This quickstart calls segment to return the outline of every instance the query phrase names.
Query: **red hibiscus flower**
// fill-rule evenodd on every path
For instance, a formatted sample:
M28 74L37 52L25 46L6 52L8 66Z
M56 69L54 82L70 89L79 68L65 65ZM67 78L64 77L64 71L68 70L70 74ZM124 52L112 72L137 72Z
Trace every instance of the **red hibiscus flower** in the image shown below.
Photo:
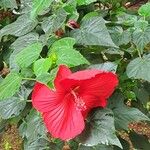
M65 140L71 139L75 137L83 131L85 125L84 120L91 109L95 107L105 107L107 103L107 99L113 92L118 83L117 76L111 72L106 72L98 70L88 70L80 71L73 73L66 66L62 65L59 68L57 75L54 82L56 88L53 90L46 86L40 83L36 83L32 95L32 101L33 105L38 111L42 112L43 119L46 126L48 130L52 135L53 137L58 138Z

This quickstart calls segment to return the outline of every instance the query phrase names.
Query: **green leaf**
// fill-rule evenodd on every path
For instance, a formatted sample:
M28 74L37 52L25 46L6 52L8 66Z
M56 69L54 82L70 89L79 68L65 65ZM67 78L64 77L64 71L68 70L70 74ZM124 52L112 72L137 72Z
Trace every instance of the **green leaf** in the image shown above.
M77 0L77 4L80 5L87 5L91 3L98 1L96 0Z
M31 109L29 114L24 121L20 126L19 129L20 133L23 138L27 138L29 142L36 140L34 139L38 139L40 137L46 138L46 130L41 117L39 113L33 109Z
M24 68L29 66L39 57L40 53L42 50L42 44L38 42L33 44L32 44L27 47L20 52L20 53L16 55L16 61L21 68Z
M47 59L42 58L38 60L34 63L34 72L36 76L40 75L44 73L48 73L47 72L50 68L52 64L52 62L50 58L45 58Z
M112 109L114 114L115 120L115 127L120 130L125 129L123 130L128 130L128 124L134 122L142 121L146 120L150 120L148 117L139 110L136 108L129 107L124 104L124 98L121 94L117 93L115 93L109 100L109 105L108 107Z
M26 101L29 94L29 91L24 87L22 87L20 91L12 97L9 98L4 100L5 101L0 101L0 115L3 119L7 119L17 116L22 112L26 105Z
M30 45L36 42L38 42L39 38L39 35L36 33L32 33L32 32L28 34L20 37L16 40L14 41L16 42L12 43L10 47L14 50L12 54L11 54L9 59L10 69L13 70L19 70L19 68L16 62L16 58L15 60L17 54Z
M93 69L97 69L101 70L108 71L116 72L118 65L116 63L112 62L104 62L106 63L98 64L90 65L90 67L88 68Z
M40 14L49 7L54 0L33 0L33 5L31 13L31 18L35 18L36 16Z
M12 73L8 74L4 80L0 83L0 100L8 98L12 96L18 91L21 84L21 83L22 78L18 75L20 74L15 73Z
M57 59L56 64L58 65L63 64L67 65L71 67L77 66L83 64L88 64L88 62L78 51L73 48L73 46L75 43L75 39L68 37L61 39L53 43L51 50L52 50L51 55L54 54L56 54Z
M131 40L131 32L129 30L125 30L125 32L122 27L118 26L120 27L116 26L114 27L112 27L110 31L113 42L118 46L124 45L128 44Z
M105 25L105 22L103 18L99 17L95 17L91 18L87 20L83 20L82 24L81 25L80 29L76 29L71 32L72 36L73 37L75 38L78 44L85 45L98 45L105 46L116 47L116 46L113 42L107 29Z
M81 145L79 146L78 150L113 150L113 147L106 145L104 145L100 144L102 145L98 144L100 145L89 147L91 146L87 146Z
M121 147L122 147L116 135L115 135L114 118L112 111L108 109L97 109L96 111L92 112L87 121L86 127L82 134L80 135L79 139L81 143L87 146L94 146L99 144L114 145Z
M138 14L145 17L149 17L150 15L150 3L146 3L146 4L141 6L138 11Z
M133 60L128 64L127 69L126 71L129 78L140 79L142 79L150 82L150 74L149 76L150 72L150 54L146 55L144 55L143 58L137 58Z
M0 2L0 6L3 8L11 8L12 9L17 8L17 5L16 0L1 0Z
M0 30L0 41L1 39L4 35L13 35L19 37L17 36L21 36L24 35L28 33L34 29L38 23L38 21L36 20L31 20L30 21L29 16L30 15L27 14L23 15L19 17L18 18L16 21L6 26Z
M150 27L148 27L144 30L142 30L138 29L133 32L133 42L141 52L142 54L143 52L143 50L146 45L150 42Z
M65 10L61 8L62 9L57 10L56 13L49 17L44 19L44 21L42 23L42 29L45 30L43 31L47 33L48 31L48 34L51 34L58 30L64 23L66 19L67 15L66 11Z

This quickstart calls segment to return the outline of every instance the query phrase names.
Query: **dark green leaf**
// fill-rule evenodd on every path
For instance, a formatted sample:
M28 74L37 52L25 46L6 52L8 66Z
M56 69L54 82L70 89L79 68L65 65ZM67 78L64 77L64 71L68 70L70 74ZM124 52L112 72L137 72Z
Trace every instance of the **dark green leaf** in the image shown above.
M18 91L21 84L21 82L22 78L18 75L20 74L14 73L10 73L10 74L6 76L6 77L0 84L0 100L8 98L12 96Z
M137 46L137 50L138 48L141 52L142 54L143 52L143 50L146 45L150 42L150 27L148 27L144 30L138 29L133 32L133 43Z
M51 16L47 18L46 17L42 23L42 29L49 34L51 34L58 30L61 26L62 28L62 26L66 19L67 15L66 11L63 10L65 9L61 9L57 10L56 14L54 14Z
M39 57L40 53L42 50L42 44L38 42L33 44L32 44L25 48L18 54L16 56L16 61L21 68L24 68L29 66Z
M115 135L114 118L112 111L108 109L98 109L94 112L92 112L88 119L85 130L83 132L80 136L79 139L82 144L89 146L93 146L99 144L114 145L118 145L116 146L122 147L116 135Z
M126 71L129 78L140 79L146 80L150 82L150 74L149 76L150 72L150 54L146 55L144 55L143 58L137 58L133 60L128 64L127 69Z
M109 102L109 106L107 107L110 107L113 111L115 119L115 124L116 128L121 130L123 129L128 130L128 124L134 122L142 121L146 120L150 120L148 117L139 110L137 108L133 108L129 107L124 104L124 99L122 95L118 93L116 93L110 98Z
M103 18L99 17L95 17L91 18L87 20L83 20L83 21L81 25L80 29L73 30L72 33L72 37L74 37L77 41L78 44L85 45L96 45L107 46L116 47L111 38L105 25L105 22Z
M112 62L104 62L106 63L98 64L90 65L89 69L90 68L93 69L97 69L101 70L108 71L116 72L118 65L116 63Z
M24 87L22 87L20 91L12 97L8 98L10 99L5 99L5 100L0 102L0 116L4 119L8 119L19 115L25 107L27 98L29 94L29 91Z
M1 0L0 2L0 6L3 8L11 8L12 9L17 8L17 5L16 0Z
M36 26L38 22L36 21L38 20L31 20L29 19L29 15L25 15L27 14L23 15L19 17L18 18L16 21L6 26L0 30L0 39L3 37L1 36L8 35L21 36L26 34L33 30Z
M138 150L149 150L150 146L150 141L149 143L148 138L144 137L146 136L135 134L137 133L131 132L129 135L130 138L132 143L133 143L134 148Z
M54 0L33 0L33 5L31 13L31 18L35 18L36 16L40 14L49 7Z
M20 70L19 69L18 65L17 67L16 59L15 59L17 54L30 45L36 42L38 42L39 38L39 35L36 33L32 33L32 32L24 36L19 37L16 41L15 39L15 42L11 44L11 48L14 50L12 54L11 54L9 59L10 63L10 69Z

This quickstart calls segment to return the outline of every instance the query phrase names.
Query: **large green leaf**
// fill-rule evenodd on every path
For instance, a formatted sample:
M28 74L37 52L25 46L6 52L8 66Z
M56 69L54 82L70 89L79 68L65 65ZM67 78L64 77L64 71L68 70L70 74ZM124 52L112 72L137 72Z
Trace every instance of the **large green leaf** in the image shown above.
M127 69L126 71L129 78L140 79L146 80L150 82L150 74L149 76L150 72L150 54L146 55L144 55L143 58L137 58L133 60L128 64Z
M12 54L10 56L9 61L10 69L20 70L19 69L19 68L16 62L16 58L15 60L17 54L30 45L36 42L38 42L39 38L39 35L36 33L32 33L32 32L28 34L20 37L16 40L15 41L15 42L11 44L11 49L12 49L14 50Z
M128 130L128 124L134 122L142 121L146 120L150 120L148 117L139 110L136 108L129 107L124 104L124 99L122 95L118 93L116 93L110 98L109 102L109 106L113 111L115 119L115 124L116 128L121 130L123 129Z
M44 10L48 8L54 0L33 0L33 5L31 13L31 18L35 18L37 15L41 14Z
M30 141L35 141L33 140L40 138L38 137L46 138L46 130L41 117L40 115L41 114L36 111L37 110L31 109L29 114L21 125L20 124L19 131L20 133L23 138L27 138Z
M107 46L116 47L112 40L108 31L105 25L105 22L103 18L99 17L94 17L92 18L91 18L87 20L83 20L82 24L81 25L80 29L73 30L72 33L72 37L74 37L77 41L78 44L85 45L98 45Z
M48 141L47 143L46 139L48 140L47 136L46 135L46 130L41 117L39 113L32 109L31 110L29 114L21 125L20 124L19 131L23 139L24 138L25 140L24 145L24 149L27 150L37 150L37 149L41 150L46 148L48 144Z
M81 135L80 135L79 139L82 144L89 146L93 146L99 144L114 145L118 145L116 146L122 147L116 135L115 135L114 118L112 111L108 109L98 109L95 111L93 111L87 120L86 128L85 129Z
M67 15L66 11L63 10L65 9L61 9L57 10L57 12L51 16L47 18L46 17L42 23L42 28L44 31L45 32L49 34L51 34L56 31L62 26L66 19Z
M92 69L97 69L101 70L108 71L116 72L118 65L116 63L112 62L104 62L106 63L98 64L90 65L89 68Z
M138 29L133 32L133 43L137 46L137 50L138 48L141 52L142 54L143 52L143 50L146 45L150 42L150 27L148 27L144 30Z
M30 66L39 56L42 49L42 44L38 42L33 44L32 44L27 47L20 52L20 53L16 55L16 61L21 68L24 68Z
M21 84L21 82L22 78L18 75L20 74L14 73L10 73L10 74L6 76L6 77L0 84L0 100L8 98L12 96L18 91Z
M20 91L14 95L14 96L4 100L5 101L0 101L0 116L4 119L8 119L19 115L25 107L26 105L26 101L29 94L29 91L24 87L22 87Z
M58 65L62 64L65 64L71 67L76 66L83 64L88 64L88 62L78 51L73 48L73 46L75 43L75 39L68 37L61 39L55 42L52 46L51 50L52 50L51 54L55 54L57 58L56 64L57 63Z
M1 36L8 35L21 36L26 34L33 30L36 26L38 22L37 20L32 20L30 19L28 14L24 14L26 15L23 15L19 17L18 18L16 21L6 26L0 30L0 39L3 37Z
M11 8L12 9L17 8L17 5L16 0L1 0L0 2L0 6L3 8Z
M77 0L78 5L87 5L93 2L96 2L98 0Z

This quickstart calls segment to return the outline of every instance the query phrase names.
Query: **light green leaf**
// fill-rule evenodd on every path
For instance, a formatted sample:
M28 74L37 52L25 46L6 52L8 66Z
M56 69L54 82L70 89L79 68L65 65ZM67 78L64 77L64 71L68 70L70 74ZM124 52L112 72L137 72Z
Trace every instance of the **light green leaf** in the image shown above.
M19 67L16 62L16 58L15 60L17 54L30 45L36 42L38 42L39 38L39 35L36 33L32 33L32 32L28 34L20 37L16 40L14 41L16 42L12 43L10 47L14 50L12 54L11 54L9 59L10 69L13 70L19 70Z
M150 120L148 117L139 110L137 108L133 108L129 107L124 104L124 98L121 94L117 93L115 93L109 100L109 105L108 107L112 109L114 114L115 120L115 127L120 130L125 129L123 130L128 130L128 124L134 122L142 121L146 120Z
M73 46L75 43L75 39L68 37L61 39L53 43L51 50L52 49L51 55L52 53L56 54L57 59L56 63L58 64L56 65L65 64L71 67L77 66L83 64L88 64L88 62L78 51L73 48Z
M93 111L87 120L86 128L85 129L82 133L79 138L79 140L83 145L88 146L94 146L100 144L111 145L115 145L121 147L122 147L119 140L115 134L114 119L114 117L112 111L108 109L96 109L96 111Z
M34 72L36 76L40 75L44 73L48 73L47 72L50 68L52 64L52 62L50 58L44 58L46 59L42 58L38 60L34 63Z
M98 0L77 0L78 5L87 5L93 2L96 2Z
M137 58L133 60L128 64L127 69L126 71L129 78L140 79L142 79L150 82L150 54L146 55L144 55L143 58Z
M148 27L144 30L142 30L138 29L133 32L133 42L141 52L142 54L143 52L143 50L146 45L150 42L150 27Z
M12 9L17 8L17 5L16 0L1 0L0 2L0 6L3 8L11 8Z
M16 61L21 68L24 68L30 66L39 56L42 49L42 44L38 42L33 44L32 44L27 47L20 52L20 53L16 55Z
M116 47L116 46L113 42L107 29L105 25L105 22L103 18L99 17L93 17L87 20L83 20L82 24L81 25L80 29L76 29L71 32L73 38L75 38L78 44L85 45L98 45L105 46Z
M139 15L146 17L149 17L150 15L150 3L146 3L146 4L141 6L138 11Z
M42 23L42 29L45 31L43 32L48 32L50 34L54 33L56 31L62 26L66 19L67 15L66 11L65 10L61 8L62 9L57 10L56 14L54 14L51 16L47 18L46 17Z
M0 101L0 115L3 119L7 119L17 116L22 112L26 105L26 101L29 94L29 91L24 87L22 87L20 91L12 97L9 98L4 100L5 101Z
M24 35L28 33L34 29L38 23L38 21L36 20L30 20L29 15L25 14L26 15L23 15L19 17L18 18L16 21L6 26L0 30L0 41L1 39L4 35L9 35L20 36Z
M0 100L8 98L12 96L18 91L21 84L21 82L22 78L18 75L20 74L15 73L11 73L7 75L5 79L3 79L3 80L0 84Z
M31 18L34 18L41 13L51 5L51 3L55 0L33 0L33 5L31 13Z

